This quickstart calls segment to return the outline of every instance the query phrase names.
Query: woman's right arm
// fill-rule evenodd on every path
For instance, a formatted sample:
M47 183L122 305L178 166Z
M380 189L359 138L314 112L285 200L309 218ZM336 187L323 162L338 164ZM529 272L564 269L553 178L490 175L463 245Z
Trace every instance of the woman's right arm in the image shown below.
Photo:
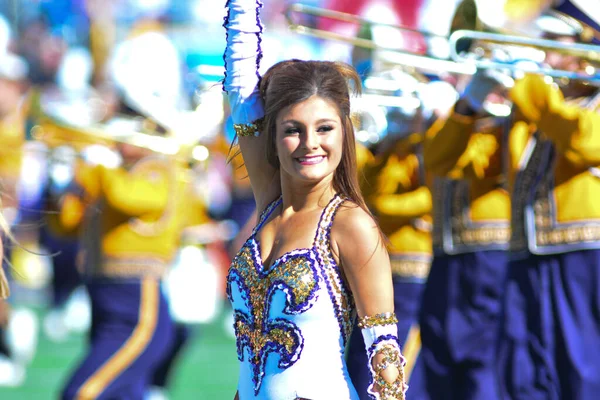
M262 26L259 15L263 3L259 0L228 0L226 4L228 8L224 26L226 30L227 46L224 54L225 68L224 90L227 94L231 108L232 117L238 138L240 147L258 208L261 211L269 201L276 197L280 193L274 193L274 187L278 187L279 181L279 172L268 163L266 156L266 135L257 129L264 114L263 105L258 86L260 80L259 69L262 53L261 42ZM243 136L242 132L254 132L263 134Z

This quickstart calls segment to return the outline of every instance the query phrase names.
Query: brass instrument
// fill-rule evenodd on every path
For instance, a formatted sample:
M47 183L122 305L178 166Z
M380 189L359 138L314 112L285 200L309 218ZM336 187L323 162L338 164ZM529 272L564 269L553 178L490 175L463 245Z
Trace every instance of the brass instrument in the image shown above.
M600 80L600 72L592 65L600 63L600 46L578 43L566 43L554 40L543 39L477 31L459 30L451 34L449 40L452 59L457 62L470 64L479 69L499 69L514 72L528 71L557 78L562 78L591 81ZM528 69L522 64L512 64L508 62L499 62L487 57L491 54L489 44L495 45L515 47L521 46L539 50L557 52L578 57L591 63L583 71L576 71L558 70L545 67L540 67ZM461 40L473 40L477 42L476 48L468 53L459 53L457 49Z
M470 65L478 69L497 69L513 73L531 72L560 79L573 79L589 82L599 80L600 74L597 69L600 65L600 46L583 43L567 43L556 40L538 38L544 33L552 33L554 29L563 30L562 35L578 37L584 42L600 34L587 24L566 14L550 9L549 4L541 3L537 4L524 2L520 0L496 0L492 2L481 0L463 0L460 7L464 8L460 13L458 9L453 26L453 33L449 36L450 58L456 62ZM586 62L579 71L556 70L542 65L548 51L577 57ZM465 10L469 11L469 18L465 17ZM554 35L561 36L556 30Z
M445 36L426 32L397 25L374 22L351 14L294 3L287 7L285 14L290 30L303 35L350 44L357 47L375 50L386 50L385 58L388 63L400 65L413 68L419 71L438 73L444 72L451 73L472 75L476 70L472 65L415 53L395 47L382 46L369 39L349 36L326 30L309 27L296 21L295 16L300 15L308 15L362 25L385 26L394 28L404 32L417 33L429 39L437 39L447 41Z
M40 123L32 128L32 137L36 140L43 142L51 149L63 145L68 145L79 151L90 145L102 145L112 148L118 143L131 145L150 150L157 154L179 158L183 161L200 162L206 161L209 155L208 147L201 145L195 145L191 147L184 143L180 143L171 137L150 134L139 131L119 131L108 129L104 125L78 126L70 125L66 122L48 118L43 118Z
M90 145L102 145L113 149L118 143L127 144L149 150L157 154L173 157L185 162L202 162L208 160L209 152L207 147L194 143L182 141L175 137L155 133L163 129L156 122L149 118L120 115L113 116L107 121L103 121L105 114L103 107L99 99L91 97L82 102L73 102L60 97L42 100L40 113L37 124L32 128L31 133L33 139L45 144L48 148L52 149L62 146L68 146L72 148L78 153Z

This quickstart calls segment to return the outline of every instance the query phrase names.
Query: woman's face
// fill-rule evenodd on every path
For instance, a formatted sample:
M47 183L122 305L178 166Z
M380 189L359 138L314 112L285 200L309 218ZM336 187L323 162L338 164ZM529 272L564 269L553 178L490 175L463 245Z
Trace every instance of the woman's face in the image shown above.
M294 180L309 182L318 182L332 177L341 160L343 144L343 126L337 108L334 103L315 95L304 101L284 109L280 112L276 120L276 147L282 173L287 175Z

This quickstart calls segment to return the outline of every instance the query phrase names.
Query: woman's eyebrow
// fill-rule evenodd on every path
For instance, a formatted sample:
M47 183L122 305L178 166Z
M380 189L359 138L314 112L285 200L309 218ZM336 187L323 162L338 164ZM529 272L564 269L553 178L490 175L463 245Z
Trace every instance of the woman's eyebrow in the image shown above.
M334 119L328 118L322 118L318 120L317 119L316 124L319 124L327 122L331 123L335 123L338 122ZM289 119L281 122L282 126L284 124L290 123L289 124L301 125L305 125L301 122L293 119Z

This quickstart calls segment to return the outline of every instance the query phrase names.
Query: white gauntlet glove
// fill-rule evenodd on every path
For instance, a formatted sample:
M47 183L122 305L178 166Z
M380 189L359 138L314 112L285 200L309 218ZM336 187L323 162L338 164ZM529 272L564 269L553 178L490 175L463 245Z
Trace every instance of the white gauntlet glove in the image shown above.
M108 168L116 168L120 166L123 161L121 155L117 152L103 145L95 144L85 147L81 152L81 156L87 164L94 165L102 165Z
M260 80L259 69L260 60L262 56L261 41L262 25L260 21L259 12L263 2L259 0L230 0L226 3L229 8L224 24L227 36L227 45L224 55L226 74L224 82L224 90L227 92L234 124L250 124L264 116L263 105L258 90L258 85Z
M368 366L372 376L372 380L367 390L368 394L375 400L405 400L405 393L408 388L408 386L404 380L404 372L405 360L402 355L398 342L397 329L397 319L394 313L383 313L372 316L365 316L358 321L358 326L361 330L367 352L368 362ZM395 367L398 372L398 376L395 381L389 382L385 380L382 373L390 366ZM373 366L376 355L381 355L382 357L380 362ZM377 384L378 390L374 390Z

